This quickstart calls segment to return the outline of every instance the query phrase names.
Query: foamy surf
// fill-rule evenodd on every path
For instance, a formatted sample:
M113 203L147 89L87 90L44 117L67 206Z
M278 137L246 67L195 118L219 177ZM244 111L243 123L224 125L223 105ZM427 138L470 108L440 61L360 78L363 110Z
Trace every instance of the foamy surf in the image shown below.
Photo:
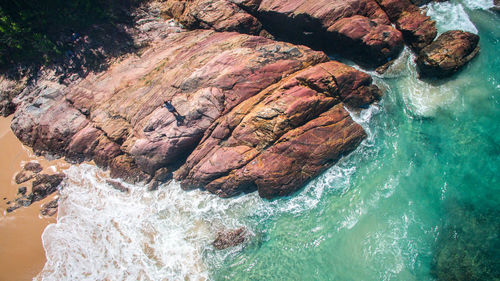
M462 0L461 2L469 9L481 9L486 10L492 8L494 5L493 0Z
M477 34L478 30L477 29L470 19L464 8L462 4L458 3L450 2L433 2L425 6L427 10L427 15L436 21L436 27L438 31L438 35L446 31L451 30L461 30L466 31Z
M333 186L348 186L347 182L355 170L351 164L346 163L332 168L292 197L269 201L261 199L256 193L246 194L235 198L223 199L202 190L183 191L176 181L161 187L158 191L148 192L145 186L121 183L130 189L130 193L123 193L114 189L106 183L107 174L95 166L85 165L73 166L66 171L68 178L61 191L57 223L48 226L42 236L47 259L45 267L34 280L210 280L210 268L220 265L229 256L243 249L245 245L222 251L215 251L211 244L219 230L244 226L249 230L252 240L257 225L273 216L283 213L298 213L316 207L326 190L331 190ZM359 115L358 119L369 119L369 113Z

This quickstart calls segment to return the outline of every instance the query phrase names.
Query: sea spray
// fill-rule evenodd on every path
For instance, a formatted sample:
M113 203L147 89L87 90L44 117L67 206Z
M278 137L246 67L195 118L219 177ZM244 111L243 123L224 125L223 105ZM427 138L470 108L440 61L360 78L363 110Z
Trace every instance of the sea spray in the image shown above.
M426 4L427 15L436 21L436 26L438 31L438 35L446 31L451 30L461 30L466 31L477 34L478 30L469 18L462 4L454 2L433 2L427 5Z

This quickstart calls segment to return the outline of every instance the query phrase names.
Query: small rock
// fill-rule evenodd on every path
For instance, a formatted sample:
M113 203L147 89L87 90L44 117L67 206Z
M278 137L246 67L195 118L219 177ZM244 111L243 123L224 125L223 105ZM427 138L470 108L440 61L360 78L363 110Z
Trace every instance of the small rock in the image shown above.
M246 228L242 227L239 228L234 230L230 230L222 231L218 232L215 240L212 244L216 249L220 250L236 246L244 242L246 238L247 234Z
M18 205L13 205L15 206L11 206L6 209L7 213L13 212L15 210L21 207Z
M31 205L32 203L32 201L31 200L24 197L23 197L16 199L16 201L17 205L26 207Z
M172 178L172 172L167 168L159 168L161 169L157 170L153 178L148 187L148 191L152 191L157 190L158 186L171 180Z
M59 174L50 175L44 174L37 175L35 179L32 184L32 189L33 201L37 201L42 199L55 192L60 183L64 180L65 176L62 172Z
M36 176L36 174L30 171L23 170L16 174L15 178L15 182L18 184L19 184L23 183L32 179Z
M500 0L494 0L494 6L489 9L496 12L499 12L500 14Z
M390 61L383 65L377 68L376 67L376 72L380 74L383 74L394 64L395 60L390 60Z
M29 162L25 164L23 169L27 171L31 171L35 173L38 173L42 171L43 170L42 165L36 162Z
M129 191L129 189L127 187L123 186L123 184L117 181L108 179L106 182L108 184L112 186L113 188L122 192L128 193Z
M46 216L52 216L56 214L58 209L58 198L55 199L43 205L42 206L40 211L41 215Z
M23 187L25 186L21 187L18 189L18 194L20 194L25 195L27 191L27 187Z
M5 198L4 196L3 200L7 200L6 196Z
M15 177L15 183L20 184L32 179L40 172L41 172L43 168L42 167L39 163L35 162L27 162L23 167L22 171L19 172Z

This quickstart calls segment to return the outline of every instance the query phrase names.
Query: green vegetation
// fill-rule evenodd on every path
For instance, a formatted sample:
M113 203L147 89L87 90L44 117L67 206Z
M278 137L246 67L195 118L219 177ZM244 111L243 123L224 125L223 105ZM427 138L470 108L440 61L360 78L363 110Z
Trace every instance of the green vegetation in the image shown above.
M4 69L16 65L48 65L62 59L66 51L71 49L70 39L73 32L88 34L94 25L113 25L127 20L127 13L122 13L139 1L135 0L70 0L10 0L0 2L0 68Z

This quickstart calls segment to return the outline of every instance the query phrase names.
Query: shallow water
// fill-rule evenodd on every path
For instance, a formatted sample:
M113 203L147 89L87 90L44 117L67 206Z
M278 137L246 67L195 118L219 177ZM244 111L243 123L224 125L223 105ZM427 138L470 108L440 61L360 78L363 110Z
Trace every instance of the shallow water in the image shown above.
M255 193L229 199L221 199L202 191L183 192L175 182L154 193L145 192L143 186L130 186L131 194L120 193L105 183L106 175L95 167L86 165L74 166L67 172L70 180L62 191L58 223L48 227L42 236L49 261L38 278L46 280L373 280L433 280L438 279L473 280L490 280L494 277L499 278L500 192L500 95L499 16L484 9L490 1L465 1L435 4L428 9L437 20L440 32L457 27L480 33L482 53L458 74L447 80L429 84L416 79L412 55L407 50L385 76L375 78L376 83L387 92L381 102L353 117L365 127L369 137L357 150L291 197L268 201L260 199ZM249 242L231 249L216 252L210 244L218 229L246 226L252 234ZM462 21L454 21L443 14L462 11Z

